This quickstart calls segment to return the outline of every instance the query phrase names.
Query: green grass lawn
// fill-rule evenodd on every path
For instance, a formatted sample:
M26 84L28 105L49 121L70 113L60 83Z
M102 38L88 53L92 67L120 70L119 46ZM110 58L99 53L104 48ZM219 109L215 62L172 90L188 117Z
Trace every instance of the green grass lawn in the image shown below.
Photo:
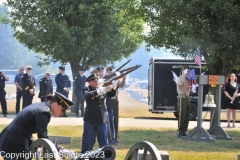
M232 160L237 159L237 154L240 154L240 130L232 130L228 131L229 136L233 138L233 140L216 140L216 142L203 142L189 141L183 140L176 138L176 129L165 129L161 128L157 129L147 128L121 127L120 130L120 146L114 146L117 155L116 160L123 160L131 146L136 143L142 141L148 141L154 144L159 150L168 152L171 160ZM81 147L81 139L83 128L82 126L49 126L48 131L49 135L53 135L72 136L72 144L68 145L60 145L66 148L66 149L70 149L76 152L79 152ZM0 131L6 126L0 124ZM98 145L95 145L94 149L98 149Z
M228 130L228 135L234 139L232 140L218 140L215 142L210 143L208 142L203 142L187 141L176 138L176 129L169 129L159 128L157 129L147 128L120 127L120 146L113 146L116 150L117 156L116 160L123 160L131 146L136 143L140 141L149 141L153 143L159 150L168 151L171 160L232 160L237 159L237 154L240 154L240 130ZM148 105L135 100L129 96L126 91L120 90L119 98L120 104L119 103L120 108L119 111L120 117L124 118L145 117L152 117L156 118L160 117L165 118L174 118L173 113L159 114L153 114L148 111ZM83 130L83 126L49 126L48 131L49 135L72 136L72 145L63 145L65 148L75 150L73 151L79 152L81 147L81 139ZM15 105L15 99L7 100L9 113L14 115ZM221 120L226 120L226 114L224 111L221 115ZM33 102L37 102L41 101L37 98L38 93L37 92ZM13 88L6 90L10 93L14 92ZM237 120L240 121L240 114L237 112ZM72 116L75 114L68 111L68 115ZM147 90L143 90L141 94L145 95ZM6 126L0 125L0 131ZM206 119L209 119L209 113L208 115ZM94 149L98 148L97 144ZM206 115L203 113L203 117Z

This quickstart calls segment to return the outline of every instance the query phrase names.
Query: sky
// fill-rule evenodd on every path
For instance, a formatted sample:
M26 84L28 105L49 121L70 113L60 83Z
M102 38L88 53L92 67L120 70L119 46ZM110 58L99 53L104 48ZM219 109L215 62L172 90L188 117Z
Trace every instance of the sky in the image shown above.
M6 0L0 0L0 4L3 4L1 3L6 2Z

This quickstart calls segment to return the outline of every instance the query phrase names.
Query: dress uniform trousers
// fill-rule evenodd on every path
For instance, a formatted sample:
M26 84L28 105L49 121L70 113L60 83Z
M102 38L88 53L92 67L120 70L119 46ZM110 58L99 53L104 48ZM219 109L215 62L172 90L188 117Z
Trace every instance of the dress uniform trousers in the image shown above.
M32 104L33 96L34 95L29 95L31 94L27 95L23 95L23 107L21 108L24 108Z
M101 148L105 146L109 145L107 137L107 124L105 123L98 124L98 125L90 123L84 121L84 133L82 139L82 149L81 153L85 153L89 150L88 149L92 147L92 144L95 138L96 135L99 144L100 149Z
M117 97L112 97L113 105L113 113L114 121L115 139L118 143L119 139L119 102Z
M22 96L22 91L18 92L16 92L16 96L17 94L16 99L16 114L19 113L20 109L20 103ZM22 101L22 105L23 107L23 103Z
M75 110L76 115L79 115L79 103L81 107L81 117L84 117L85 113L84 112L84 102L85 100L82 94L78 95L77 94L76 108L76 112Z
M178 101L179 107L179 112L178 127L178 132L181 133L185 133L187 130L189 122L190 110L190 103L188 98L183 98L179 97Z
M2 111L4 115L7 115L7 105L5 95L6 97L6 93L4 89L0 89L0 98Z

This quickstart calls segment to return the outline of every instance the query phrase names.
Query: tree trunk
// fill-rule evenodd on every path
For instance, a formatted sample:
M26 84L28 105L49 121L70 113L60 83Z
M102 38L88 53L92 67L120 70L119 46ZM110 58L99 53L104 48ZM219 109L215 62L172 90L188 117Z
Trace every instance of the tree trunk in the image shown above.
M79 64L74 64L73 62L71 63L70 64L72 72L73 82L72 98L72 100L75 104L76 102L75 90L76 88L75 77L77 76L79 69ZM76 109L75 105L71 107L71 113L75 113L75 107Z

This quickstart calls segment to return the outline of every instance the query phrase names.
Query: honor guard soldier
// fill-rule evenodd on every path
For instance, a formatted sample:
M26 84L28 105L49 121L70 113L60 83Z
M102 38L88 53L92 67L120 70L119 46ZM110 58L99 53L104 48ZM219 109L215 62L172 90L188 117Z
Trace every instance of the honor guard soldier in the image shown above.
M32 100L33 100L34 93L36 86L35 79L33 75L31 75L32 70L32 66L31 65L27 65L26 68L26 72L23 76L21 80L22 80L22 85L23 91L22 89L23 97L23 108L31 104L32 104Z
M122 79L118 80L117 81L116 96L111 97L113 105L114 125L114 130L115 140L117 141L116 143L118 146L119 142L119 106L118 95L119 93L118 88L123 88L125 85L126 81L126 77L125 75ZM110 66L109 70L112 71L112 69Z
M104 67L100 66L99 66L95 69L99 72L98 73L99 78L103 78L104 74Z
M81 153L85 153L91 149L95 136L96 134L97 138L100 148L104 146L109 145L107 135L107 111L105 105L105 98L106 96L111 97L115 95L115 93L114 86L102 87L98 87L98 79L96 75L90 75L86 80L89 84L89 86L84 88L83 93L84 97L86 100L86 109L84 119L84 128L82 140L82 149Z
M177 85L178 101L179 111L178 128L178 136L176 137L180 138L183 136L187 136L187 131L189 122L190 110L190 98L189 96L190 92L190 88L189 83L187 77L189 73L189 71L187 65L184 65L182 68L181 74L177 79Z
M99 66L94 70L97 70L98 77L99 79L98 84L100 81L104 82L101 80L104 80L104 73L105 75L104 71L104 67L103 66ZM109 143L113 143L112 140L112 138L110 128L109 115L107 111L107 118L108 116L107 121L107 131L108 139ZM94 142L95 144L95 141Z
M53 88L52 79L50 79L50 73L46 72L48 73L45 73L45 77L41 79L40 79L39 83L40 89L39 96L38 96L41 100L41 102L47 101L46 100L47 95L52 94L53 94Z
M85 87L86 80L86 76L84 75L84 71L86 71L82 68L79 68L79 74L75 77L75 81L76 85L75 94L77 98L76 105L76 117L79 117L79 105L80 103L81 113L81 117L84 117L84 102L85 100L83 96L82 92Z
M7 107L6 98L5 85L5 81L8 81L9 79L1 70L0 72L0 96L1 106L4 117L7 117Z
M28 157L24 157L25 153L29 153L29 147L32 141L32 134L37 133L37 138L48 138L47 127L52 115L55 117L62 115L65 111L67 109L74 104L73 102L63 95L59 93L55 92L54 96L50 95L47 97L48 101L44 102L39 102L32 104L25 108L20 112L19 112L13 120L0 134L0 152L2 157L4 157L4 160L14 159L15 160L23 160ZM9 153L12 156L20 156L18 157L6 157Z
M65 68L64 66L60 66L59 69L59 71L60 73L56 75L55 80L55 81L57 85L56 91L62 94L68 98L70 87L71 89L71 84L68 76L66 75L65 74ZM65 112L63 116L64 117L68 117Z
M115 130L114 121L115 117L114 116L113 104L113 100L112 98L114 97L106 97L106 105L108 110L109 120L108 127L110 132L110 136L108 136L109 142L113 144L111 145L118 145L118 143L115 137ZM106 70L106 76L108 76L112 74L112 67L107 67ZM117 83L119 82L117 81L116 81ZM116 96L117 95L113 96L116 97Z

